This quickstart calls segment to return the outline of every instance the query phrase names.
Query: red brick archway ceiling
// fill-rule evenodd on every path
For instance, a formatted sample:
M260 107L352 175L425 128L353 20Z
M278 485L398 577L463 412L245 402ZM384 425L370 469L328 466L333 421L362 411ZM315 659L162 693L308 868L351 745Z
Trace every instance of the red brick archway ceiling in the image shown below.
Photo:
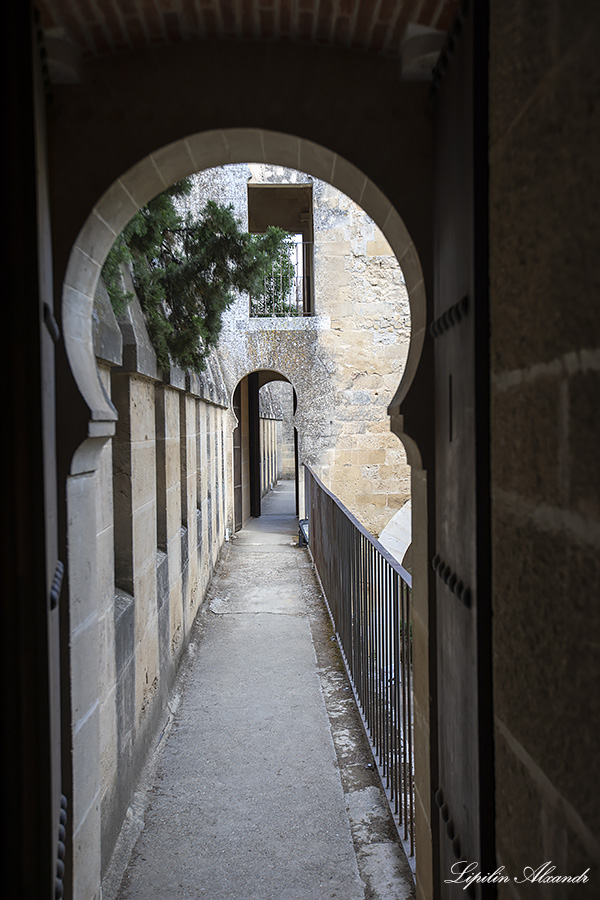
M306 41L368 51L393 56L399 54L406 37L425 29L447 31L457 11L459 0L36 0L45 32L73 43L83 59L159 45L199 40L224 39Z

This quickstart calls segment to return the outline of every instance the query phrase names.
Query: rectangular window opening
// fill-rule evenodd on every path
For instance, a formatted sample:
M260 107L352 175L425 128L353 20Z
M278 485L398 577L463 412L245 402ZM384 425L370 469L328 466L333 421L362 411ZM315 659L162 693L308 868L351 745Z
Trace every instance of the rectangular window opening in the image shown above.
M248 229L250 233L263 234L269 226L278 226L289 233L288 246L282 251L265 280L263 297L250 297L250 317L276 316L281 317L308 316L313 315L313 240L312 185L291 185L270 184L266 185L248 185Z

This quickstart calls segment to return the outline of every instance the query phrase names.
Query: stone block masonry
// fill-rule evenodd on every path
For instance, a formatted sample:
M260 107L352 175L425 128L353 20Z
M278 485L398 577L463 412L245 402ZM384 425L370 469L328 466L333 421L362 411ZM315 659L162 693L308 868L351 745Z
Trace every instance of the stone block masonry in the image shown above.
M96 496L94 578L85 573L85 553L73 553L70 574L76 618L72 637L73 659L98 657L97 673L82 668L71 689L75 726L73 763L75 835L101 830L101 872L106 871L119 830L132 800L135 785L155 735L192 627L229 530L233 532L233 393L238 382L256 369L271 370L291 383L275 382L263 389L261 416L261 493L284 474L293 475L293 428L298 430L300 462L309 462L349 507L376 535L409 495L408 471L398 439L390 433L385 410L400 377L408 344L408 302L401 271L372 221L346 197L325 184L312 179L315 225L315 316L286 319L249 319L248 298L239 298L225 316L222 340L200 377L174 368L160 372L139 304L135 297L117 323L101 282L96 297L94 323L95 347L102 386L119 413L115 437L104 446L96 475L81 475L96 482L91 493ZM228 203L232 190L242 203L250 168L233 166L215 198ZM73 531L79 521L75 480L71 486ZM97 622L86 618L90 592L99 612ZM242 481L248 494L248 461L242 454ZM206 172L198 181L204 201L209 195ZM289 169L273 177L289 177Z
M74 757L75 832L95 827L90 820L90 803L101 824L101 871L105 871L165 705L196 616L232 522L231 491L233 417L217 357L212 358L200 377L174 368L160 372L136 297L117 322L101 282L95 308L95 344L101 381L119 416L114 439L104 445L95 478L95 494L98 499L95 520L98 622L85 628L86 614L82 608L82 624L74 623L72 642L73 660L82 659L71 691L75 716ZM273 432L269 446L268 477L275 478L276 420L272 417L265 420ZM73 522L78 521L74 481L71 500ZM85 554L72 554L72 566L84 565ZM86 582L86 574L73 571L73 585ZM96 785L97 796L86 796L84 785ZM96 672L89 668L90 658L100 659Z
M234 900L409 900L414 897L414 886L372 758L315 574L307 553L293 544L298 525L289 511L294 486L289 482L265 501L263 517L253 519L224 552L190 641L195 651L185 659L177 684L171 724L152 755L137 793L139 818L126 827L118 849L132 848L118 856L123 865L113 867L103 886L103 900L146 900L150 898ZM235 865L225 863L235 854Z
M312 194L312 223L314 255L314 298L311 316L250 318L248 296L239 296L224 316L224 325L217 351L230 393L244 376L255 370L271 370L284 376L296 390L297 408L291 424L298 429L299 461L308 465L376 537L410 496L410 477L404 449L390 429L386 409L400 381L407 355L411 332L408 296L402 270L381 231L363 210L347 196L326 183L294 169L254 164L237 164L208 169L194 176L192 196L184 201L185 209L200 209L209 198L232 206L244 228L249 221L248 190L260 186L281 196L287 187L304 186Z
M566 12L551 3L538 20L526 15L527 3L491 3L490 96L495 98L490 119L491 464L493 629L497 861L513 873L551 858L558 872L579 873L591 865L590 884L567 887L565 897L597 896L600 844L595 790L600 777L596 732L600 716L599 691L591 689L598 660L600 545L598 398L600 387L599 271L597 266L598 204L600 133L597 120L599 13L597 4L581 3ZM529 883L498 894L511 900L532 896Z

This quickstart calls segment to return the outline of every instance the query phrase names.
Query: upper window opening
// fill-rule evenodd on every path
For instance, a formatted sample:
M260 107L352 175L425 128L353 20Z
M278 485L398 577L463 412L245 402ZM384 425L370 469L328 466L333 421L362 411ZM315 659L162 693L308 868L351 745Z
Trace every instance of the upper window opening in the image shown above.
M312 185L301 185L261 184L248 186L248 232L257 234L264 233L269 226L278 226L290 234L289 247L275 264L267 279L265 296L259 300L250 298L250 316L305 316L313 314L313 236Z

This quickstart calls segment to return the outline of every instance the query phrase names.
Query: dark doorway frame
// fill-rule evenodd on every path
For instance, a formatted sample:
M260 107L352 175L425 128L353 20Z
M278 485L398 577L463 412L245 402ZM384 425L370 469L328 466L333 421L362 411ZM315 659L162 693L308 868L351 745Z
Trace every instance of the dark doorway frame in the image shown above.
M261 517L260 458L260 429L259 406L259 371L248 374L248 399L249 443L250 483L250 514L254 517Z
M233 411L237 420L237 424L233 432L233 469L234 491L234 531L237 532L241 530L243 526L243 496L242 473L242 420L241 397L241 381L235 389L233 401Z

